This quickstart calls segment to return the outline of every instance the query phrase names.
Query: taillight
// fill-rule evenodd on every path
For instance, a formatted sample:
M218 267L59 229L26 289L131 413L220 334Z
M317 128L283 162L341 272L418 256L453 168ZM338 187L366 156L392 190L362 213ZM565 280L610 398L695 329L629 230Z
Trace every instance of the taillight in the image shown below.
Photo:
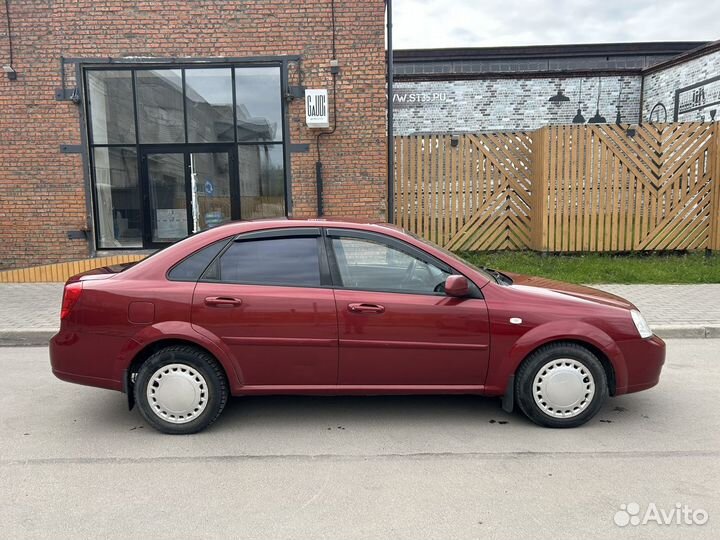
M82 282L71 282L73 283L66 284L64 289L62 303L60 318L62 320L68 316L79 299L83 288Z

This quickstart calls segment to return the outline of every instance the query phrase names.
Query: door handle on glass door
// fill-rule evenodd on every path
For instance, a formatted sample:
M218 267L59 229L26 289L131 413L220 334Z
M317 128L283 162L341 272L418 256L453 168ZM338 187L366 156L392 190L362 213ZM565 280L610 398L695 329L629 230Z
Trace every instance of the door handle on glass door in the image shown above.
M348 311L355 313L383 313L385 310L384 306L376 304L360 303L352 303L348 305Z
M211 307L236 307L242 305L242 300L238 298L230 297L205 297L205 304Z

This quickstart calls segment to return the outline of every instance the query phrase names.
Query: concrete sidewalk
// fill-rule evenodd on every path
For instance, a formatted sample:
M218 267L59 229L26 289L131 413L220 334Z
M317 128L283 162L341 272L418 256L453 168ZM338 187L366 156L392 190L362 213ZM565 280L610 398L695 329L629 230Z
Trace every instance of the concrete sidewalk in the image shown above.
M720 284L702 284L698 285L594 285L594 287L622 296L633 302L642 312L655 332L662 337L673 338L720 338ZM43 345L58 329L63 284L54 283L32 284L0 284L0 346Z

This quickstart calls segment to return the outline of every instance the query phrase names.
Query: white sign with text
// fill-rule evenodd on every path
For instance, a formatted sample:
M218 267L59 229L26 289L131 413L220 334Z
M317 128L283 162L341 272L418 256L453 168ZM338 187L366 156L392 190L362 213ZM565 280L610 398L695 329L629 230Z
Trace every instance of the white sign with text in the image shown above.
M329 128L328 98L328 94L326 89L305 89L306 125L310 128Z

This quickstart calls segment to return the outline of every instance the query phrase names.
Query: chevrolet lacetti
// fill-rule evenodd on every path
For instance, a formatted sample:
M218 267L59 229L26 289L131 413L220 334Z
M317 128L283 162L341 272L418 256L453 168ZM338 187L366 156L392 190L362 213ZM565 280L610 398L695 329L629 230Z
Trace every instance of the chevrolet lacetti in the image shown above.
M131 409L136 403L145 420L160 431L177 434L195 433L216 421L230 397L257 394L475 394L502 397L502 407L509 412L516 406L535 423L550 427L574 427L585 423L597 413L607 398L656 386L665 357L665 343L654 335L635 306L622 298L586 287L476 267L445 250L389 225L323 220L280 220L232 223L189 237L136 264L101 268L70 278L64 287L60 330L50 341L52 372L62 380L125 392Z

